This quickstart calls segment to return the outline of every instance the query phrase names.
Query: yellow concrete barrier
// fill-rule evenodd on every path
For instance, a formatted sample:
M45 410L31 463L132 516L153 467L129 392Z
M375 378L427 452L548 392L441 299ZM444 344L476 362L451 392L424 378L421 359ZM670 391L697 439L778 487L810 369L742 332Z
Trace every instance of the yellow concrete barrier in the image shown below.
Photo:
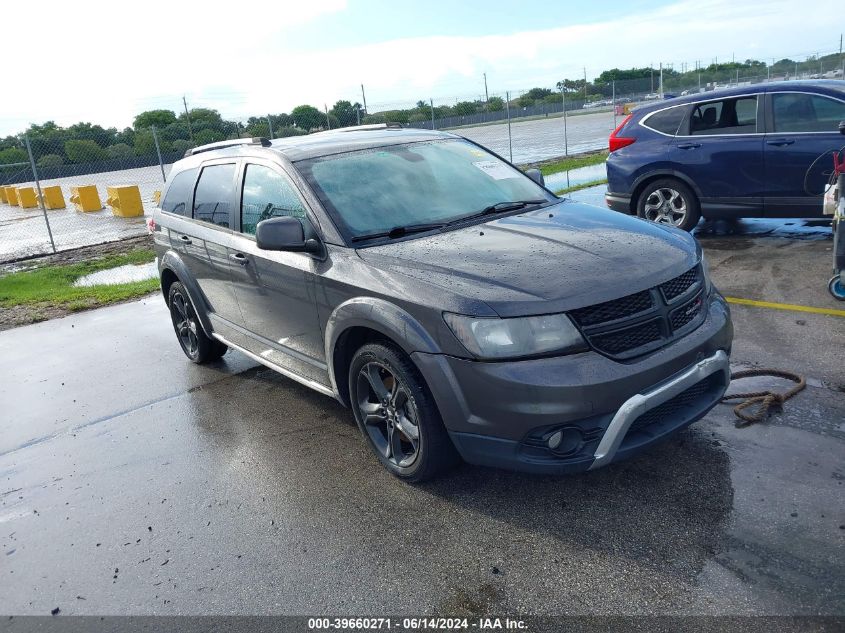
M20 208L33 208L39 206L37 194L34 187L16 187L16 194Z
M143 216L144 211L138 186L134 185L107 187L107 198L106 202L112 209L113 216L121 217L134 217Z
M82 186L75 186L71 187L71 193L70 200L77 211L88 212L99 211L103 209L103 205L100 199L97 189L95 185L84 185Z
M49 210L60 209L66 208L65 200L60 186L56 185L42 188L42 196L45 208Z
M8 199L7 195L5 191L5 187L4 186L0 186L0 202L4 203L8 203Z
M18 206L18 202L16 193L14 185L4 187L7 198L8 203L13 206Z

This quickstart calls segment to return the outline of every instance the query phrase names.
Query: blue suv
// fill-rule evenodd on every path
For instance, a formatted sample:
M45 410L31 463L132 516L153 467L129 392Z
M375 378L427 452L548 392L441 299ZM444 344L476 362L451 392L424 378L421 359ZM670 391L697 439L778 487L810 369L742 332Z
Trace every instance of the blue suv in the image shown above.
M821 195L831 168L831 158L817 158L845 145L839 126L845 119L845 81L828 80L811 82L799 81L758 84L691 95L638 108L609 136L607 205L613 209L691 231L702 217L816 217L822 215Z

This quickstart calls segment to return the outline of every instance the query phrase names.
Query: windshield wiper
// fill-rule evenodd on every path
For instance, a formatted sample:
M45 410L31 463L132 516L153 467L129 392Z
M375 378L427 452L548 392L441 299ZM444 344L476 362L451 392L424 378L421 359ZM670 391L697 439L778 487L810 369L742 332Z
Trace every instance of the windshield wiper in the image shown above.
M403 226L397 226L385 231L353 236L350 241L356 242L380 238L396 239L408 235L437 229L443 227L445 223L429 223L425 224L419 224Z
M456 224L471 219L491 214L505 212L524 208L528 206L543 204L549 201L545 199L530 199L532 200L510 201L503 201L488 206L478 211L456 219L449 222L448 225Z

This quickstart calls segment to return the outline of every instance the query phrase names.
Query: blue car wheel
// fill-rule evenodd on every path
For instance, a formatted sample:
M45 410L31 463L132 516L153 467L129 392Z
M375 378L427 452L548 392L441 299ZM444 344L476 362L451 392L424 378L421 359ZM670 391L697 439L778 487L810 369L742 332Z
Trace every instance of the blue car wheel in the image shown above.
M845 286L842 281L840 275L836 275L831 278L828 285L828 289L831 295L836 299L840 301L845 301Z

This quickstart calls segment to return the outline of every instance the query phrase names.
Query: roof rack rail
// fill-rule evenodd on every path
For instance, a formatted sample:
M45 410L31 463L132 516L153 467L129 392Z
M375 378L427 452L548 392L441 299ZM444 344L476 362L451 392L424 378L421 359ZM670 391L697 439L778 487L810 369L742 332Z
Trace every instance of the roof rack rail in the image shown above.
M248 138L234 139L207 144L188 149L183 156L188 157L200 153L230 147L245 145L260 145L264 147L271 147L271 141L263 137Z
M403 127L401 123L395 122L386 122L388 123L365 124L364 125L350 126L336 129L330 131L339 132L348 132L361 131L385 129L402 129Z

